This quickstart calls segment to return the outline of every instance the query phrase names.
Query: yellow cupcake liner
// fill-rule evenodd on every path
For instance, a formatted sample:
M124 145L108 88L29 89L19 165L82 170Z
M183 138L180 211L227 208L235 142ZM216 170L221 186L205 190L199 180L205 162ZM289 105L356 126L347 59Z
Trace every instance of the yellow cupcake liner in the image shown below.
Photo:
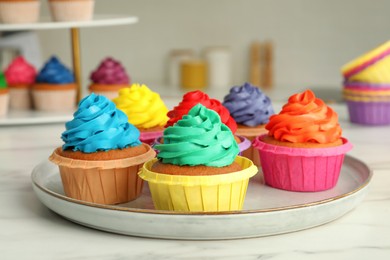
M390 41L388 41L376 48L353 60L342 67L341 70L344 75L346 75L355 69L359 70L351 76L347 76L349 81L356 81L374 83L386 83L390 82L390 72L389 68L390 64L390 55L386 54L390 47ZM381 56L379 55L383 55L385 56L376 61L371 64L370 65L370 61L372 61ZM363 68L358 69L361 66Z
M372 83L389 83L390 81L390 56L387 56L381 60L367 67L361 71L350 77L348 80L351 81L367 82Z
M206 176L195 176L173 175L164 174L153 172L150 169L157 159L153 159L145 163L142 169L139 173L140 177L148 182L155 208L159 210L163 210L189 212L199 212L226 211L241 210L243 206L248 184L250 178L256 174L258 170L251 160L240 156L237 156L235 161L242 167L241 171L231 173Z
M364 96L348 95L344 95L344 100L348 101L363 102L390 102L390 96L378 96L374 97L370 96Z

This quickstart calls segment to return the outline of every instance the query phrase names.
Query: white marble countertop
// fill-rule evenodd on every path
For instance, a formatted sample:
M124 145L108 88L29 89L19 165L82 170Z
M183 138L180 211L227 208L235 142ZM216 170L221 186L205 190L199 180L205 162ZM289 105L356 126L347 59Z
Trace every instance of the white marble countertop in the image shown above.
M64 128L63 124L55 124L0 126L0 259L165 259L301 259L390 259L390 139L388 135L390 127L368 127L350 124L346 112L344 105L333 105L339 114L344 136L354 144L354 148L349 154L363 161L373 170L374 176L371 182L369 194L359 206L339 219L325 225L297 232L260 238L218 241L185 241L139 238L108 233L84 227L69 221L54 213L41 204L33 192L30 176L32 168L47 158L55 147L61 145L60 135Z

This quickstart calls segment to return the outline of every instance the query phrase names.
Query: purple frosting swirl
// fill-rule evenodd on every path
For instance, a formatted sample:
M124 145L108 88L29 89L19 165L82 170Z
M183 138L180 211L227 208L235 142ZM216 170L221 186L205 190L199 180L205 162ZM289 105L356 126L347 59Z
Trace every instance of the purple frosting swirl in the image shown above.
M259 125L268 123L270 117L274 112L270 99L262 92L256 87L246 82L243 86L236 86L231 88L229 94L224 97L223 105L229 110L231 115L239 125L240 124L253 127Z
M118 84L130 84L130 80L124 68L120 62L115 60L112 58L106 58L101 62L99 66L90 76L90 78L94 83L99 84L105 84L109 85Z

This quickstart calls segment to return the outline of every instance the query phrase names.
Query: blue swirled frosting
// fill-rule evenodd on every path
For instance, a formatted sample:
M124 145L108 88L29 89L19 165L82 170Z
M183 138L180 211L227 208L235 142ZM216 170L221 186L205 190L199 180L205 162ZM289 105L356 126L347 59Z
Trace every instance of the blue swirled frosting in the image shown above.
M66 128L61 137L65 143L62 148L66 150L80 151L86 153L91 153L99 151L106 151L116 149L121 149L140 145L142 143L139 140L140 133L138 129L132 125L128 123L128 118L123 112L117 109L114 103L105 97L93 93L80 101L78 109L74 114L74 118L65 124Z
M39 73L36 78L36 82L41 83L62 84L66 84L75 82L74 78L73 73L65 66L61 63L57 57L53 56L45 63L45 65L44 66Z
M228 109L231 115L239 125L240 124L253 127L259 125L268 123L270 116L274 114L274 111L270 99L262 92L256 87L246 82L243 86L236 86L230 89L230 93L224 97L223 105Z

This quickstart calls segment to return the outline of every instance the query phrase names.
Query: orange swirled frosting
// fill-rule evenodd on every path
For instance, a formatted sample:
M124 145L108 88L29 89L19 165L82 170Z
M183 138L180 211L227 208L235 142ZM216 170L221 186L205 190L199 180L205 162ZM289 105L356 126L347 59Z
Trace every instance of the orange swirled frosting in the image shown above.
M295 94L289 98L288 103L283 106L282 110L279 114L271 116L269 122L265 128L269 131L269 135L278 141L296 143L316 143L325 144L335 142L340 139L342 131L338 121L338 115L320 99L315 97L315 95L311 90L307 90L302 93Z

